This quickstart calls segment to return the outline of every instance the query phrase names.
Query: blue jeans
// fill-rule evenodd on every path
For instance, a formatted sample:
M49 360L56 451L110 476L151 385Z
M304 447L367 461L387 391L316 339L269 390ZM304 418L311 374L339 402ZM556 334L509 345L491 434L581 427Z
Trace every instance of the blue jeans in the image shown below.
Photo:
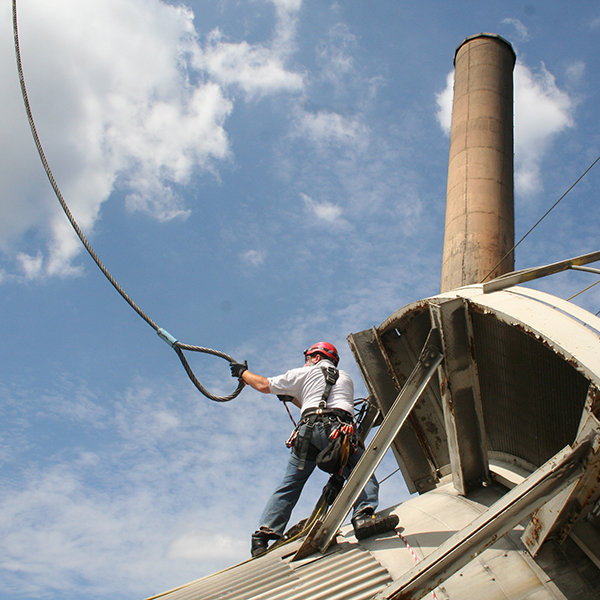
M267 503L260 518L260 526L268 528L281 536L285 531L293 509L298 501L303 488L306 482L316 466L316 462L307 460L303 470L298 469L299 458L292 450L284 478ZM354 514L367 507L377 510L379 486L374 474L368 481L353 508ZM315 422L311 439L311 443L321 450L329 444L328 437L322 422ZM362 454L362 448L358 453L351 455L348 461L348 465L344 470L343 474L346 479L350 472L354 468ZM304 425L300 428L298 438L302 438Z

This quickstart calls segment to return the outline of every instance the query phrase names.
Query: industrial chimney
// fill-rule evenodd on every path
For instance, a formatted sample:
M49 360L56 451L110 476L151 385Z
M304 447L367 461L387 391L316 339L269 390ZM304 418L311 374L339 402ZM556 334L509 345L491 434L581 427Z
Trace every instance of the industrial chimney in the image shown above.
M514 270L514 257L512 253L502 261L514 246L513 135L513 72L516 56L511 44L496 34L482 33L468 38L457 48L454 59L455 77L448 174L446 215L441 284L441 292L456 288L490 279Z

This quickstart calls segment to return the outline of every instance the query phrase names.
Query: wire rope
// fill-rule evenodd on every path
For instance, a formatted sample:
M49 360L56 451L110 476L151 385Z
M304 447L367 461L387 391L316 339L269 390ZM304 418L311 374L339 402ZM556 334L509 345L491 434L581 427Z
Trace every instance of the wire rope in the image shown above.
M399 467L378 482L380 485L386 481L394 475L399 471L400 471L400 467Z
M237 397L245 386L241 380L234 392L226 396L217 396L210 393L197 379L183 354L183 350L210 354L227 360L231 363L236 362L233 358L223 352L199 346L193 346L181 343L154 322L132 299L115 279L102 262L88 241L72 214L66 202L52 173L37 132L26 88L22 64L18 30L17 13L17 0L12 0L12 7L14 46L21 91L29 124L38 153L49 181L60 204L71 225L85 248L98 267L116 290L141 318L156 331L159 336L175 350L188 376L197 389L209 399L219 402L225 402Z
M600 283L600 279L575 294L567 299L567 301L570 301L576 297L590 289L596 285Z
M564 193L546 212L522 237L502 258L482 280L481 283L485 282L490 276L502 263L517 247L542 221L565 197L587 174L600 160L600 156L598 156L588 168L584 172Z

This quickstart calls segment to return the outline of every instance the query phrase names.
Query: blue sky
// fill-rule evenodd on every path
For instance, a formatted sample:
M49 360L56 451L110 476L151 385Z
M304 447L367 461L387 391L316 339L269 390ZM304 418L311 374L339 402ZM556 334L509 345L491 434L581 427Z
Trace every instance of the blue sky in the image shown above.
M484 31L500 34L511 42L519 58L515 73L516 235L518 240L600 154L600 2L384 1L374 3L297 0L207 0L182 4L152 0L18 0L23 65L38 133L63 195L103 262L145 313L182 342L220 349L267 376L301 364L303 348L323 338L336 344L361 396L365 391L345 340L348 334L380 324L394 309L439 292L453 54L465 37ZM174 352L125 304L81 248L51 190L33 145L19 91L12 42L10 2L0 4L1 137L0 253L0 599L144 598L248 558L250 536L266 499L284 470L291 422L278 400L246 389L238 399L223 405L206 400L189 382ZM517 269L544 264L598 250L600 169L597 165L517 249ZM188 356L200 380L216 393L229 393L235 387L226 362L211 357ZM535 284L566 299L595 281L594 275L573 272ZM390 506L408 497L398 474L382 484L381 506ZM295 515L298 521L310 511L326 478L310 483ZM600 310L600 291L594 287L575 301L594 313ZM377 472L381 479L395 469L394 458L386 458Z

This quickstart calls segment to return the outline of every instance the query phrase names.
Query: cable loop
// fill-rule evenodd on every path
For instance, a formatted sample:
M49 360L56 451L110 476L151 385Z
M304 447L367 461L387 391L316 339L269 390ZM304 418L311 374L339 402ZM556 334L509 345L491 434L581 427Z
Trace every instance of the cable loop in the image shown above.
M22 95L32 135L40 158L49 181L61 206L71 225L85 248L100 270L117 291L136 313L150 325L177 353L190 379L201 393L210 399L219 402L225 402L237 397L245 385L241 383L233 393L224 397L215 396L208 392L197 379L182 353L182 349L212 354L232 362L236 362L226 354L212 349L196 346L190 346L179 343L153 321L130 297L114 278L99 258L89 243L72 214L56 182L45 156L37 131L33 117L27 93L22 66L18 32L16 0L12 0L14 45L17 67Z
M206 397L216 402L227 402L237 397L245 386L244 382L240 381L235 391L231 394L227 396L216 396L212 394L202 385L193 372L183 353L184 350L200 352L214 355L232 362L236 362L233 358L222 352L208 348L183 344L176 342L173 347L190 379L197 389Z

